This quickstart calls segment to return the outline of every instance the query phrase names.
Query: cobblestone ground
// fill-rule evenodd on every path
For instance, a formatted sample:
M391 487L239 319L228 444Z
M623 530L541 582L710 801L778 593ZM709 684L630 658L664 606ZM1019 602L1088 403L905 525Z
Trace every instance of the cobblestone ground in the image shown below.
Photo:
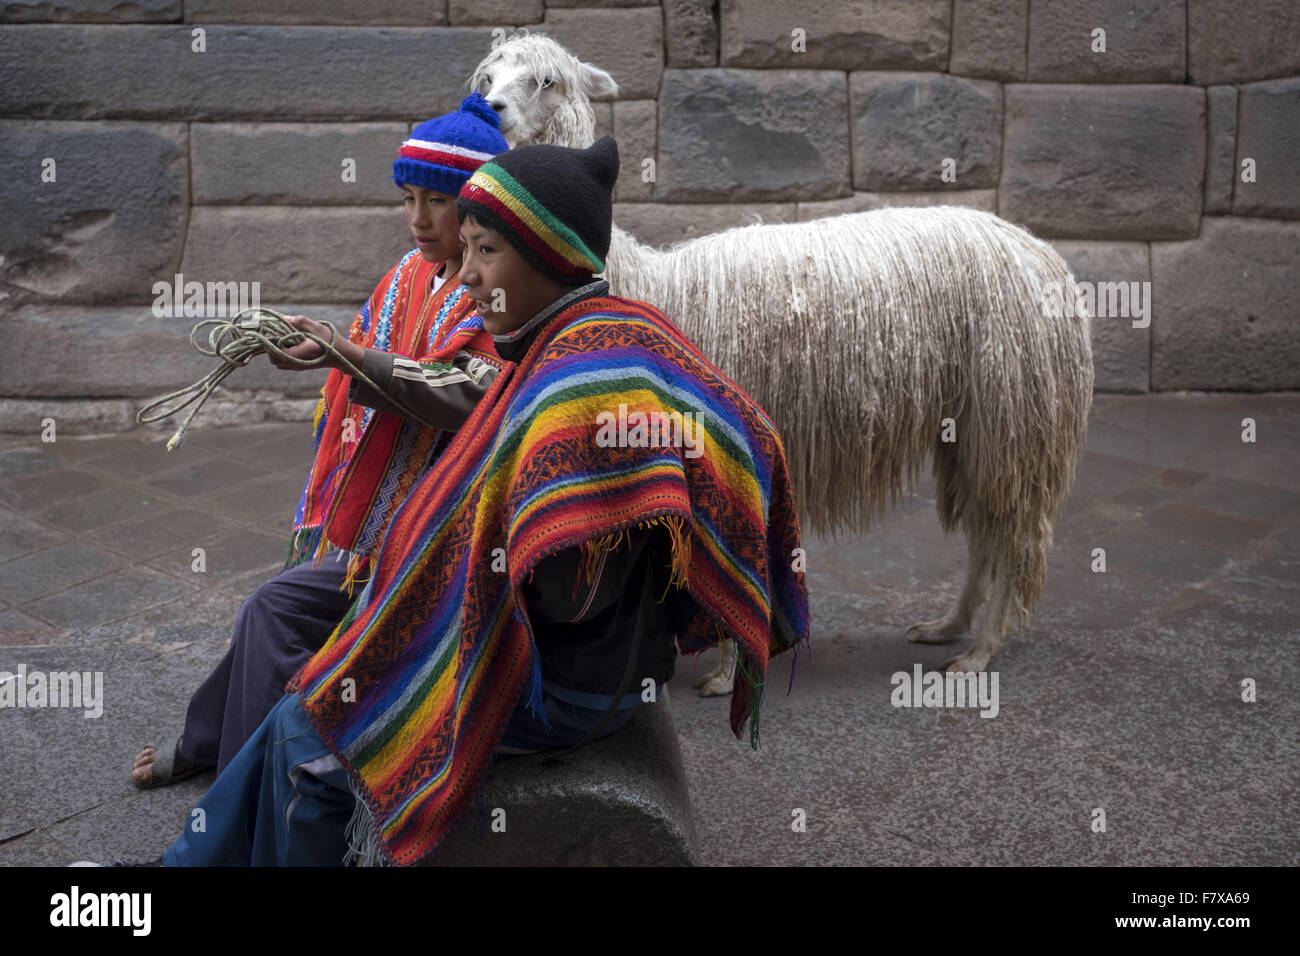
M794 692L787 696L789 659L774 663L758 753L728 735L726 700L698 698L689 684L712 660L681 660L672 691L703 862L715 864L1295 864L1300 856L1300 634L1294 594L1300 574L1300 395L1162 396L1099 396L1076 489L1058 525L1045 596L1024 636L1013 635L991 664L999 679L999 712L990 720L971 710L897 709L890 704L893 672L935 668L965 643L926 647L905 642L906 625L938 616L956 596L964 566L964 543L940 533L928 484L868 536L806 540L813 607L813 656L800 662ZM153 858L177 833L211 777L141 794L127 774L134 752L161 732L179 730L188 696L224 651L241 600L279 567L310 450L306 424L204 430L200 423L183 449L167 456L160 432L41 441L0 435L0 670L104 672L104 710L96 720L70 709L0 710L0 865ZM1240 441L1244 417L1256 420L1257 443ZM1089 569L1097 546L1106 549L1106 574ZM1258 700L1242 702L1242 680L1255 680ZM197 547L204 548L206 571L191 570ZM1091 829L1098 807L1105 812L1105 833ZM805 811L806 832L792 830L796 810Z

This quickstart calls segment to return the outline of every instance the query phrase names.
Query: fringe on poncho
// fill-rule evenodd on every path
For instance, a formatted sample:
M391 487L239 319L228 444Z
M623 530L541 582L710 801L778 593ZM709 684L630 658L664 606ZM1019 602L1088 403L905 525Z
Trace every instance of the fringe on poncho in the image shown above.
M688 590L699 610L677 641L683 654L699 653L725 635L737 643L739 676L731 708L731 729L739 738L747 720L757 748L758 711L770 657L808 640L808 593L796 559L800 540L782 442L766 414L688 341L672 322L649 305L613 296L576 301L551 318L518 364L508 363L453 442L394 515L365 592L320 652L293 678L309 720L343 763L372 820L385 863L412 864L437 847L480 784L513 710L524 700L541 716L539 659L519 587L547 555L578 545L592 558L627 528L660 521L673 533L673 581ZM635 412L695 415L704 453L695 458L684 445L647 442L646 431L628 431L624 446L609 447L597 434L622 407L630 424Z
M344 586L351 589L385 531L394 509L415 484L441 434L438 429L347 401L351 376L332 369L321 393L313 421L315 457L295 515L286 568L313 557L319 561L331 544L352 553ZM465 288L453 274L434 293L429 287L443 263L428 263L417 250L408 253L381 281L352 324L347 338L358 345L396 353L423 363L451 362L459 351L465 350L499 366L501 362Z

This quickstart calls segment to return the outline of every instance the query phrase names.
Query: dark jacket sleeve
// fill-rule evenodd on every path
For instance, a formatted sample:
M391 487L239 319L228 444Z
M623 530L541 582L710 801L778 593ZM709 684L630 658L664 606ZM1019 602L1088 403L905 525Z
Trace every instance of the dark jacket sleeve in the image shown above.
M353 375L349 388L349 401L448 431L458 431L495 380L498 370L486 361L462 351L448 364L422 364L406 357L374 349L365 349L361 370L378 388L372 388ZM394 400L420 416L416 418L403 411Z
M635 641L635 690L647 676L661 685L672 678L677 651L674 640L694 614L695 604L686 591L670 586L672 547L667 530L661 527L631 529L617 549L602 553L591 583L580 573L581 549L576 547L553 554L536 565L532 578L520 587L541 659L542 677L562 687L594 694L611 695L618 692Z
M631 540L615 550L603 552L599 558L592 582L588 583L580 572L581 547L568 548L544 559L535 568L532 580L524 582L523 593L530 613L548 622L559 624L572 624L592 620L614 604L629 586L629 578L651 538L651 533L644 529L632 529L629 534Z

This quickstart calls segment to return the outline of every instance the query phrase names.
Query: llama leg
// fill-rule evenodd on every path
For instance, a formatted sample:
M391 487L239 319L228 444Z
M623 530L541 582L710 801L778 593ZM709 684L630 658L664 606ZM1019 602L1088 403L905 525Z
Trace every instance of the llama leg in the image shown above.
M968 571L962 590L951 610L942 618L913 625L908 629L907 638L912 642L931 644L943 643L951 640L968 629L976 611L983 602L987 563L986 548L976 546L972 540L968 539Z
M976 636L970 647L963 653L945 662L945 669L951 672L979 672L986 668L990 659L1001 645L1009 625L1013 599L1013 583L1011 574L1002 573L997 577L991 602L976 632Z
M734 643L731 639L722 639L718 645L718 660L712 672L697 679L693 686L700 689L700 697L731 695L733 690L736 664L736 651Z

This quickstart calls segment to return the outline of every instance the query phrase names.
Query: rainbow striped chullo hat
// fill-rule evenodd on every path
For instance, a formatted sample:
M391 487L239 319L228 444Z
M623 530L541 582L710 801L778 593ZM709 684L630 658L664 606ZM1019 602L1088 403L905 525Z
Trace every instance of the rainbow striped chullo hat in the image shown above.
M478 168L460 191L457 204L462 220L467 215L503 236L537 271L566 285L577 286L590 282L593 275L604 271L612 224L612 196L619 169L618 146L613 138L605 135L587 150L547 145L530 145L506 151Z

